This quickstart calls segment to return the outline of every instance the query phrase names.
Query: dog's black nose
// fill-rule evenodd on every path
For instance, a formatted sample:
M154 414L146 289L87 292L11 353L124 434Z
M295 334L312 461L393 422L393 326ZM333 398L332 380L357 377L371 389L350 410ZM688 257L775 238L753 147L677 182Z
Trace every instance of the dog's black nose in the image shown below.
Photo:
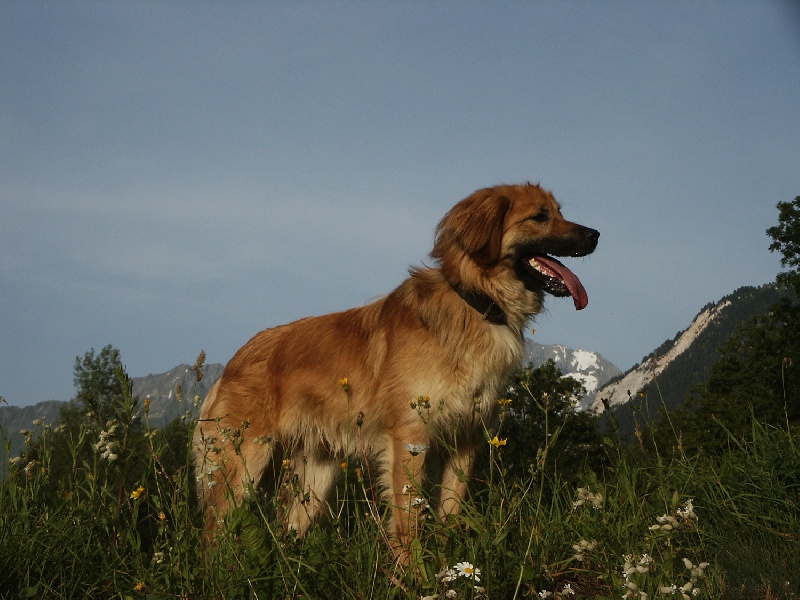
M600 232L596 230L589 228L585 228L584 234L587 240L591 243L596 245L599 239Z

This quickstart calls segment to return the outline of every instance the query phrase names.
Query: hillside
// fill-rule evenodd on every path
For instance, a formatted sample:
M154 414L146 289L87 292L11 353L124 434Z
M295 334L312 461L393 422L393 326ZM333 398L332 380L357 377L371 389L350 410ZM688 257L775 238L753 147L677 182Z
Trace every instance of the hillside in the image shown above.
M758 287L743 287L716 302L704 306L688 327L643 358L642 362L598 390L590 409L601 413L604 409L601 400L606 398L623 430L632 430L631 407L640 407L648 418L656 418L660 408L671 410L680 405L693 386L707 379L709 366L718 359L718 347L734 333L738 326L756 314L765 312L787 293L772 283ZM630 398L636 399L631 406Z

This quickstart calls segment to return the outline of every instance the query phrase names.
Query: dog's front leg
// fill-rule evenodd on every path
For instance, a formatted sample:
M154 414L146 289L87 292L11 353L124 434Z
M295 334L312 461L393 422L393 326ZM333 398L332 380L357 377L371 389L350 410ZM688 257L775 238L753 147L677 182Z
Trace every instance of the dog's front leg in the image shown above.
M390 462L387 466L392 477L391 488L392 524L391 522L393 550L399 563L407 563L411 540L419 535L420 514L427 505L422 493L422 487L424 476L424 456L427 444L417 442L418 438L409 443L404 437L394 437Z
M461 506L466 494L468 482L473 468L476 454L476 448L474 444L451 449L449 458L443 466L441 482L439 509L439 516L443 520L450 514L456 514L461 510Z

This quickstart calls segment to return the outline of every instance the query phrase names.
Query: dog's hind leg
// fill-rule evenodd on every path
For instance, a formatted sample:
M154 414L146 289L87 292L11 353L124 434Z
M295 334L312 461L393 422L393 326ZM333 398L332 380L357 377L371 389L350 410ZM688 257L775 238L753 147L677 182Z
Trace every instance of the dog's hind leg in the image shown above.
M271 443L260 444L243 437L234 444L228 436L225 429L215 422L198 424L194 438L194 461L199 497L202 501L205 515L205 524L208 531L217 529L226 515L248 497L250 490L257 486L273 456L273 447Z
M294 474L293 480L294 484L290 489L291 497L287 499L289 506L286 518L287 527L295 530L299 538L305 534L313 520L320 512L324 506L330 489L337 479L341 467L335 456L317 451L308 451L298 448L292 454L290 459L292 470Z

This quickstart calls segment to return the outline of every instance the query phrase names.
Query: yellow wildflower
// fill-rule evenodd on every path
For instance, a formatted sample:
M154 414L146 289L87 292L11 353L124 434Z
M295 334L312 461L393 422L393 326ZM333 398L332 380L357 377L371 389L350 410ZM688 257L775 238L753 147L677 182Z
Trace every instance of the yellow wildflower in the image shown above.
M505 407L511 404L512 403L512 399L508 398L501 398L497 400L498 405L502 406L500 407Z
M144 582L140 581L134 586L134 590L138 592L142 591L144 590L146 586Z
M349 392L350 387L349 386L349 381L347 377L344 377L339 380L339 384L346 393Z
M507 445L507 439L499 439L497 435L495 435L492 439L488 441L489 444L496 448Z
M130 497L131 499L138 500L142 495L145 491L145 489L143 486L139 486L137 489L132 492L131 491Z

